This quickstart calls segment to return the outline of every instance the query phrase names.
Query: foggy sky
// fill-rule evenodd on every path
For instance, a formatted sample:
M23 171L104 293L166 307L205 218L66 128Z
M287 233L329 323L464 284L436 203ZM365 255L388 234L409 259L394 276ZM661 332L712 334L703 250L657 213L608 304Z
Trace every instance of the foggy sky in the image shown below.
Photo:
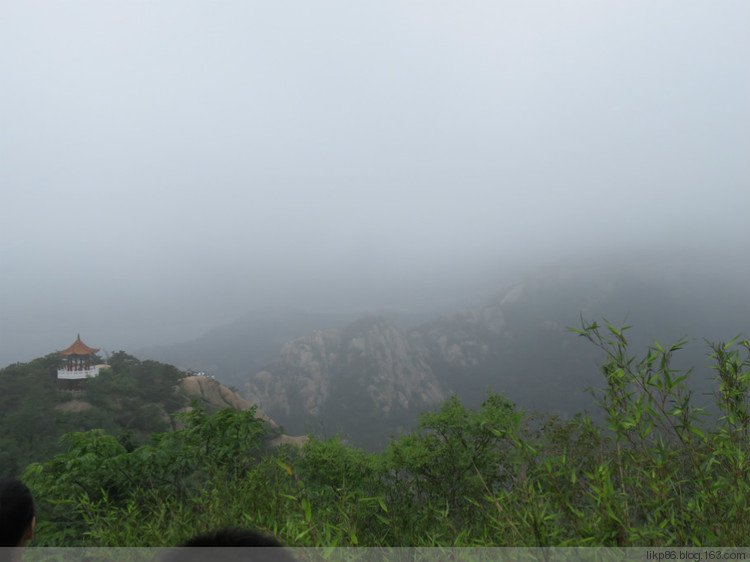
M0 366L65 348L79 331L87 344L112 350L193 337L254 307L283 303L307 306L383 306L418 300L426 295L474 290L483 275L535 261L634 247L650 247L666 253L678 244L706 249L734 245L745 260L750 242L750 3L739 1L526 2L166 1L154 2L32 1L0 3Z

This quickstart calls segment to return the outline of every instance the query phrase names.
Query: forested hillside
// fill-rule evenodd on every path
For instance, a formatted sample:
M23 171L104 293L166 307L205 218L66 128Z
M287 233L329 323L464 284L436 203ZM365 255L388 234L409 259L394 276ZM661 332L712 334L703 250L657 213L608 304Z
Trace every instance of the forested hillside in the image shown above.
M0 473L13 476L18 474L29 463L43 460L66 449L60 438L67 433L99 429L115 437L120 444L130 450L146 442L152 433L176 428L172 414L189 409L194 402L212 413L227 405L250 409L249 403L238 404L242 399L225 389L233 398L213 398L202 389L204 385L215 390L223 387L211 380L202 385L186 384L185 374L174 366L150 360L142 361L124 352L118 352L109 357L109 369L102 369L97 377L80 381L80 389L74 392L61 390L57 376L60 359L59 354L51 354L28 363L11 365L0 370ZM281 435L281 429L262 413L275 438Z
M707 416L692 400L689 375L673 366L683 342L636 351L629 349L626 330L596 323L583 326L577 333L599 352L604 391L596 397L605 423L600 426L581 414L568 420L525 414L499 394L488 394L479 408L469 408L452 396L435 410L421 414L417 430L394 439L382 454L367 454L337 440L311 439L302 449L288 446L265 452L260 444L267 427L250 412L226 409L210 416L198 409L181 416L182 430L154 434L148 444L131 449L101 429L67 436L68 451L47 461L29 466L22 475L38 499L38 545L155 546L179 544L192 534L224 526L249 526L275 535L291 546L417 545L428 546L636 546L741 546L750 542L750 467L748 390L750 386L750 346L745 340L713 345L710 360L715 372L714 397L720 416Z

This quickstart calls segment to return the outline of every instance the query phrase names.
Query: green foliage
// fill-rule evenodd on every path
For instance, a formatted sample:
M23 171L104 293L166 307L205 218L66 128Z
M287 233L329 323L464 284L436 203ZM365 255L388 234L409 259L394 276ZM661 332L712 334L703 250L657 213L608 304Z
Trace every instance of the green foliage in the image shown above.
M227 409L210 416L198 408L179 417L183 430L154 434L149 444L138 447L126 437L119 441L101 430L68 435L68 451L42 464L30 465L24 475L39 503L38 545L162 546L178 544L197 533L223 526L249 526L273 534L292 546L615 546L742 545L750 542L750 463L747 392L750 387L750 345L740 340L710 346L710 357L717 374L716 412L711 414L695 406L688 384L689 374L673 368L673 358L685 341L666 347L656 343L640 357L629 352L625 329L593 323L574 331L603 352L603 389L595 393L604 414L604 428L582 414L568 420L524 414L499 395L490 394L478 410L467 409L455 396L445 401L438 410L422 414L416 432L393 439L385 453L371 456L337 439L311 438L303 448L284 447L262 453L260 446L264 425L250 413ZM110 384L120 384L116 374L152 368L122 354Z
M69 450L42 464L29 465L23 477L37 498L40 542L45 545L65 545L73 535L76 544L101 545L102 530L91 524L111 526L113 514L126 510L141 518L143 508L150 510L164 502L186 502L203 494L206 483L241 479L254 462L250 454L261 446L260 438L265 432L265 423L254 416L255 411L241 411L229 408L209 417L198 408L181 416L187 427L177 431L152 435L152 444L142 446L130 452L113 437L100 430L66 435Z
M56 354L37 359L29 363L12 365L0 370L0 437L0 473L12 476L18 475L29 462L50 456L61 450L57 442L62 433L57 428L68 421L63 413L54 409L63 399L57 391L56 384L56 373L58 358Z
M111 359L110 369L103 369L97 377L80 381L82 393L74 394L62 391L58 385L57 370L60 364L60 355L52 354L28 363L11 365L0 371L0 474L16 476L30 463L41 461L65 450L61 438L65 433L101 429L116 435L128 435L133 445L144 443L151 433L170 429L169 414L185 406L187 401L173 390L183 376L181 372L173 366L151 361L141 361L122 352L116 352ZM66 411L66 405L75 399L85 407Z
M437 412L421 414L417 431L393 441L384 456L387 502L394 507L394 516L398 517L396 543L401 543L400 536L432 533L437 543L441 542L434 533L437 524L449 512L454 529L472 527L482 514L476 509L476 499L486 491L501 489L511 478L512 437L517 433L521 417L511 404L498 395L489 395L478 411L469 410L454 396L445 401ZM426 513L422 506L430 508Z
M693 545L743 545L748 541L748 483L750 479L747 431L747 394L750 375L750 349L746 341L710 345L719 383L716 404L720 413L718 420L708 419L707 412L694 406L687 382L688 374L672 368L673 355L684 345L685 339L667 348L656 342L642 358L629 355L624 331L628 328L618 329L608 323L602 328L594 323L575 331L603 350L607 359L601 369L608 384L599 402L606 412L609 442L614 449L610 460L601 463L596 472L588 474L598 509L588 519L597 526L589 531L600 544ZM607 530L605 537L593 531Z
M119 350L111 356L109 362L111 369L103 370L98 377L83 381L83 386L90 400L111 405L113 396L120 397L120 406L125 410L132 411L144 403L161 405L166 411L173 411L182 405L173 390L184 375L174 366L150 360L142 361Z

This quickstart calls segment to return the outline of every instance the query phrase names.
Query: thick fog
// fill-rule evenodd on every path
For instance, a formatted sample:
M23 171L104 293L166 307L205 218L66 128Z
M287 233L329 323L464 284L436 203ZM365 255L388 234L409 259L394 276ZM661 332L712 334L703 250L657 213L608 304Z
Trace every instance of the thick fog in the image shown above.
M750 239L750 5L743 0L715 2L652 1L426 2L267 2L225 1L100 2L51 0L0 3L0 364L27 360L68 346L79 332L89 345L115 350L192 338L255 307L282 304L327 308L402 306L481 292L535 265L563 258L649 248L667 254L685 247L699 254L730 247L746 261Z

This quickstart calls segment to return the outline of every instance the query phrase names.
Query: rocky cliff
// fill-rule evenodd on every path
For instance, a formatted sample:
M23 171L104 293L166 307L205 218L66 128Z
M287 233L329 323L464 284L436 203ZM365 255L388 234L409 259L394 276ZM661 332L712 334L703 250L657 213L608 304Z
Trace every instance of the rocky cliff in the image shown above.
M729 281L741 278L748 268L732 265L736 271L722 284L715 276L716 266L712 262L665 265L661 259L572 265L547 269L488 298L483 305L446 315L404 331L383 317L369 317L339 329L314 332L284 345L277 359L262 371L249 377L241 392L295 433L312 429L327 434L342 430L361 446L382 447L397 429L415 427L417 412L432 408L449 393L456 393L466 404L477 406L489 390L500 393L523 408L567 416L585 410L598 410L587 389L602 385L598 367L603 353L566 328L579 326L581 315L590 320L607 319L636 326L629 334L635 352L641 353L655 340L672 343L686 334L728 339L745 328L750 306L747 287ZM711 376L705 366L705 347L698 341L681 352L678 361L680 369L696 365L695 388L701 393Z
M178 386L178 391L190 399L197 399L202 402L211 410L230 407L246 411L252 408L254 404L240 396L232 390L212 379L206 376L193 375L183 379ZM268 445L274 446L282 444L293 444L301 446L307 441L307 436L291 436L284 433L282 428L262 410L258 407L254 417L264 420L269 426L271 438ZM182 411L188 411L191 407L187 407Z
M589 406L590 400L585 390L594 379L583 377L573 380L567 375L575 371L597 376L591 353L581 352L582 344L556 322L545 315L514 319L515 303L524 303L534 292L515 286L483 306L439 318L409 330L402 330L383 317L373 317L362 319L342 329L319 331L284 344L277 360L245 382L241 394L295 433L313 431L327 435L340 432L361 446L373 449L383 448L391 435L413 428L419 413L434 408L452 392L473 406L480 404L489 389L531 408L567 414ZM567 398L566 410L555 407L561 395Z
M446 391L435 377L429 365L422 346L416 346L392 323L380 316L358 320L345 328L314 332L308 336L291 341L282 347L278 360L252 377L243 388L243 395L274 417L279 417L295 432L313 429L329 434L343 430L347 434L367 435L362 440L373 446L382 446L389 434L411 424L416 413L436 405L446 397Z
M179 390L189 398L196 398L203 401L210 406L218 409L230 407L246 411L253 407L252 403L246 400L230 389L214 380L206 376L193 375L184 378L179 385ZM262 411L259 408L256 412L256 417L265 420L273 430L277 430L279 426L268 416Z

